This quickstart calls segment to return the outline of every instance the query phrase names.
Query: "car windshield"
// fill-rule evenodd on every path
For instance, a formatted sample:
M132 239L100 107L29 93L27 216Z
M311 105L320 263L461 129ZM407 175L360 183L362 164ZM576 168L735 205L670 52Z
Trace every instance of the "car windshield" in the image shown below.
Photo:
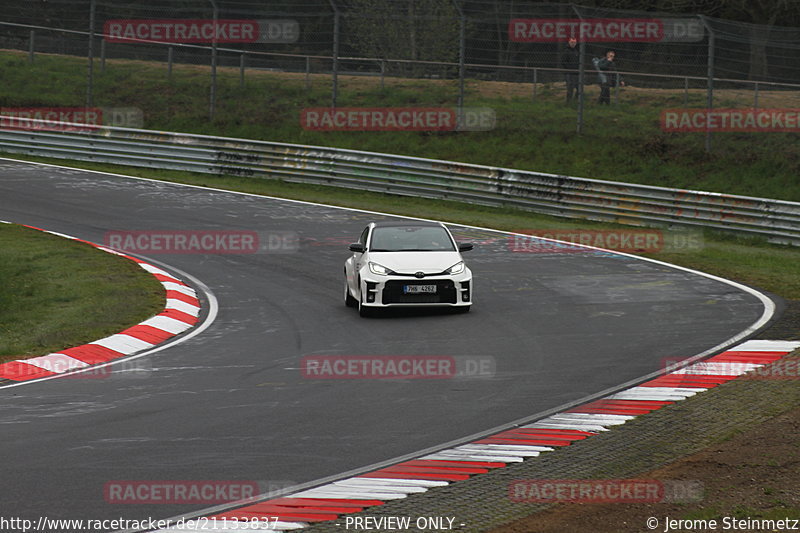
M374 252L425 251L454 251L455 248L445 228L433 226L402 226L400 227L377 227L373 230L370 250Z

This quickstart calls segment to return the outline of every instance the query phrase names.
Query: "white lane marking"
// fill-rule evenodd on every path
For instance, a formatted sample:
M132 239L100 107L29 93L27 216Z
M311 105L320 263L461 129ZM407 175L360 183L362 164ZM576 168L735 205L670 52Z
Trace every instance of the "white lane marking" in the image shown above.
M123 354L128 355L151 348L155 345L124 334L116 334L88 343L90 345L99 345Z
M188 314L194 316L199 316L200 311L199 307L181 300L170 298L169 297L166 301L165 309L174 309Z
M190 287L184 284L166 281L161 283L166 290L171 290L179 292L187 295L196 298L196 292Z
M22 360L17 360L16 362L28 364L55 373L61 373L88 366L90 366L84 362L64 354L57 353L48 354L48 355Z
M415 484L415 485L432 487L439 486L445 486L451 483L447 481L423 478L419 479L401 478L358 478L361 479L369 479L375 481L384 481L387 485L406 484ZM420 472L409 472L404 475L414 475ZM459 472L452 472L452 474L458 474L465 475L465 473Z
M184 331L192 327L190 324L165 316L154 316L140 323L139 325L145 325L159 329L175 335Z
M166 271L145 262L146 263L139 263L141 267L152 274L157 274L169 277L174 278L174 277Z
M750 351L783 352L790 352L800 347L800 341L763 340L748 340L741 344L729 349L729 351Z
M346 480L334 482L333 486L338 487L351 488L359 490L375 490L387 492L394 492L410 494L415 493L425 493L430 488L421 485L401 484L389 484L372 482L367 478L351 478Z
M633 400L670 401L679 401L708 389L704 388L682 388L682 389L662 387L634 387L609 396L606 399Z
M506 463L511 462L523 462L522 455L484 452L468 450L463 450L447 449L430 455L422 457L422 459L449 460L456 458L467 461L502 462ZM532 457L538 456L538 452L530 452L536 455L529 455Z
M764 364L729 362L721 362L710 361L706 362L698 362L670 373L670 374L683 375L687 374L694 375L737 376L764 366Z
M382 492L341 488L336 488L328 486L292 494L292 498L331 498L365 500L379 500L402 499L408 496L404 493L396 492Z
M540 421L529 425L521 426L525 428L542 429L561 429L585 431L597 433L598 432L608 431L608 428L602 425L585 424L574 422L552 422Z
M542 452L551 451L555 449L547 446L533 445L511 444L466 444L452 449L461 450L498 450L507 452L528 451Z

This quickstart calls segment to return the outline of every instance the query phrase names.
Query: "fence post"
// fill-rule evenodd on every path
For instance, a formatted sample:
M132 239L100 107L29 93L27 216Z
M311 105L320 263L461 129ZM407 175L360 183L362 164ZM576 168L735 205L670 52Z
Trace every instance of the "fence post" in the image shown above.
M212 37L211 79L209 112L209 119L213 120L215 114L216 100L217 70L217 41L218 7L215 0L209 0L213 7L213 29L214 33Z
M338 92L338 68L339 48L340 12L334 0L328 0L334 12L333 46L332 71L332 92L331 107L334 108L337 106Z
M577 121L576 129L576 133L581 134L583 130L584 122L585 87L585 59L586 47L585 42L582 38L579 43L579 60L578 83L578 101L576 121ZM576 7L573 5L571 6L581 20L582 18Z
M93 70L94 48L93 49L96 5L96 0L91 0L90 5L90 10L89 23L90 27L89 34L88 57L87 74L86 107L91 107L93 104Z
M756 81L754 87L754 108L758 110L759 104L759 85L758 81Z
M29 56L28 54L29 63L33 63L35 55L35 30L30 30L29 35Z
M240 88L243 88L245 83L245 63L246 55L244 51L243 51L240 56L240 77L239 84Z
M464 12L457 0L452 1L457 10L459 15L459 71L458 100L457 102L459 125L463 118L464 93L465 77L465 65L466 43L466 20Z
M381 90L384 90L384 83L386 68L386 62L385 60L381 60L380 65L380 73L381 71L380 80L380 86Z
M713 108L714 65L715 63L715 56L714 52L715 46L715 36L713 30L707 22L705 16L699 15L700 19L708 32L707 76L707 113ZM710 129L706 127L705 144L705 151L710 154L712 147L712 134Z
M535 102L537 95L538 74L538 70L535 66L533 69L533 79L532 98Z
M168 46L168 81L172 81L173 60L173 56L174 52L173 46Z
M105 72L106 56L106 42L105 38L103 38L100 43L101 67L101 72Z
M305 61L305 91L309 91L311 87L310 73L311 69L311 61L309 56L306 56Z
M688 107L688 103L689 97L688 98L689 85L689 81L688 77L684 77L684 105Z

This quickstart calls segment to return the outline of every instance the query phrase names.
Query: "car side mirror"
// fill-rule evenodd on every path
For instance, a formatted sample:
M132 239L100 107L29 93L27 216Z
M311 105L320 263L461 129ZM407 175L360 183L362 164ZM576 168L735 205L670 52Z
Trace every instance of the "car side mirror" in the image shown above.
M474 246L473 243L459 243L458 248L459 252L464 252L468 251L473 250Z
M349 246L349 250L353 252L362 253L366 250L363 244L359 242L355 243L351 243Z

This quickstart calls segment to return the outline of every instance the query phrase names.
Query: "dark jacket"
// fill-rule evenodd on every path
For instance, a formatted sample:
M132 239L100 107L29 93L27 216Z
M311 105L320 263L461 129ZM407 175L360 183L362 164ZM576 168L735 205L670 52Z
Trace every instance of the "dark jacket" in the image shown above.
M574 48L567 46L561 55L560 62L560 68L565 69L573 70L577 72L579 68L580 64L580 55L579 51L578 46L574 47Z
M619 81L619 75L617 72L615 63L604 57L593 62L598 71L598 75L600 84L615 87Z

